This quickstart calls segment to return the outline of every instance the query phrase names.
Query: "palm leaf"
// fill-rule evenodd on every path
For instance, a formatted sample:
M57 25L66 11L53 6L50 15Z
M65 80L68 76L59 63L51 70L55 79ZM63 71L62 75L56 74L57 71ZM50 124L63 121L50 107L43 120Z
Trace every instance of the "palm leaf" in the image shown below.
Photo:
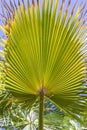
M42 7L41 4L38 0L36 5L32 0L32 5L28 2L26 7L23 2L17 6L11 2L9 7L6 1L3 7L7 11L9 15L5 17L5 25L1 27L6 35L4 42L1 42L0 45L5 44L4 50L0 50L0 57L5 60L1 62L2 64L5 77L4 78L4 82L0 85L4 84L5 88L11 92L17 99L25 103L25 101L34 102L38 98L42 88L45 96L55 104L64 111L70 114L75 117L78 117L78 115L82 114L86 107L85 101L86 95L84 97L83 95L86 91L86 87L82 85L85 78L85 68L86 70L84 59L86 52L86 47L85 45L86 41L86 37L87 31L86 33L87 26L85 25L85 21L83 21L84 15L83 16L82 11L83 6L77 8L76 13L75 10L76 6L78 5L76 1L69 16L68 14L71 2L69 0L66 10L63 15L64 6L65 4L63 0L59 12L58 9L59 5L59 1L47 0L48 1L42 0ZM2 75L2 70L1 73Z

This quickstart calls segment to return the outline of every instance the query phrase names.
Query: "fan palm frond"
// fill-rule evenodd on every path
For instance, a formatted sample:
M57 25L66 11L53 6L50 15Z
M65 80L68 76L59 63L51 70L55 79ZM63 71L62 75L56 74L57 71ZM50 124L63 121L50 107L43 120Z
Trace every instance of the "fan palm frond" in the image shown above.
M72 9L70 15L69 12L71 1L69 0L65 12L64 11L65 0L62 0L61 8L58 0L42 0L42 7L40 1L38 0L36 4L33 0L31 6L28 0L27 7L23 1L18 3L18 6L13 2L10 1L10 5L7 4L5 0L3 7L8 13L3 17L4 25L0 26L6 36L4 39L1 38L0 46L4 46L4 50L0 50L1 63L2 67L0 68L1 74L4 73L4 77L2 82L0 85L4 85L5 89L9 90L17 99L25 103L27 101L30 103L35 101L40 95L43 90L44 97L51 101L64 111L75 117L83 113L86 108L85 100L87 96L83 94L87 92L86 88L83 84L85 77L85 72L86 68L85 63L86 48L87 48L85 44L87 40L86 36L87 34L87 29L85 17L85 13L83 10L84 5L79 7L76 1ZM3 67L3 72L2 70Z

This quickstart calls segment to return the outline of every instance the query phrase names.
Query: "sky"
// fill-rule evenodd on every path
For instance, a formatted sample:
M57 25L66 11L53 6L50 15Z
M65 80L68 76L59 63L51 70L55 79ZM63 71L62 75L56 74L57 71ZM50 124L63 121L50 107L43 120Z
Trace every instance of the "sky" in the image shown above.
M71 0L71 4L69 12L70 13L71 8L72 10L73 5L75 2L75 0ZM78 6L82 1L83 3L87 2L87 0L78 0ZM1 0L0 1L0 13L2 13L1 2ZM3 33L0 29L0 38L3 34ZM65 7L66 7L68 0L65 0ZM8 4L9 2L9 0L5 0ZM0 16L0 23L1 25L1 20L2 18ZM60 5L61 5L61 1L63 0L59 0ZM15 0L16 3L18 3L18 0ZM32 1L33 0L29 0L31 4ZM28 0L24 0L26 4L26 2ZM40 5L41 3L41 1L43 0L40 0ZM13 1L14 0L12 0L12 1ZM20 1L21 1L22 0L20 0ZM36 1L37 0L35 0L35 1ZM87 9L87 8L86 7L86 9ZM3 1L4 1L4 0L3 0Z

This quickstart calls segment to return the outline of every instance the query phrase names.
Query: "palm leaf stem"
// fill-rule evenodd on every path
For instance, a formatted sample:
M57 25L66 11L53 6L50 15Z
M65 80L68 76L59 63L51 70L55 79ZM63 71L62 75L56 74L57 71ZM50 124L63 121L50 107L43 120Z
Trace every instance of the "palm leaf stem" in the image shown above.
M43 115L44 107L44 90L43 87L39 93L40 100L39 103L39 130L43 130L43 117L44 113Z

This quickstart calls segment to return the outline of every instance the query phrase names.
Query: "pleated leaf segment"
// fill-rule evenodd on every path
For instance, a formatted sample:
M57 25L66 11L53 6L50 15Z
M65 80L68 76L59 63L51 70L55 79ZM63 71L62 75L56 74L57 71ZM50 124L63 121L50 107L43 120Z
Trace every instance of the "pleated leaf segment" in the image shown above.
M1 37L0 42L0 46L4 47L0 51L0 86L5 88L7 90L19 101L28 105L31 104L37 100L42 92L45 99L46 98L55 104L60 109L76 118L81 116L86 109L86 103L85 101L87 97L86 92L87 94L86 81L86 54L87 46L86 48L87 37L86 14L85 8L87 3L79 5L77 0L75 2L71 8L72 1L70 0L67 1L63 0L60 5L60 0L46 0L36 1L32 0L31 4L28 0L26 5L23 0L18 2L18 4L13 1L9 0L9 4L2 0L3 13L1 14L3 21L2 25L0 27L4 33L5 37Z

